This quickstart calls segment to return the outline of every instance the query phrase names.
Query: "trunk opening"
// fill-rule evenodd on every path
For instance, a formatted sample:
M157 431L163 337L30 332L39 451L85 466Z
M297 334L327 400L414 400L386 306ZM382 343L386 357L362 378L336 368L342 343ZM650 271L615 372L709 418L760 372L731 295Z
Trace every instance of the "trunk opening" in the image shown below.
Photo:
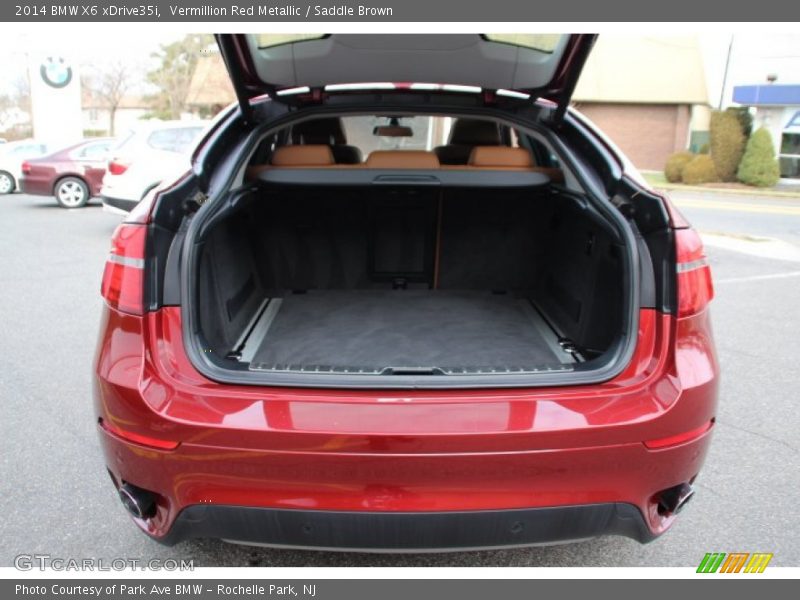
M199 242L192 298L195 330L204 358L222 369L248 377L304 373L306 386L325 374L368 377L374 387L399 376L440 380L442 376L503 375L560 374L569 377L606 367L619 355L627 329L625 250L614 231L583 198L549 188L466 188L389 186L326 187L262 184L237 198L223 218L209 225Z

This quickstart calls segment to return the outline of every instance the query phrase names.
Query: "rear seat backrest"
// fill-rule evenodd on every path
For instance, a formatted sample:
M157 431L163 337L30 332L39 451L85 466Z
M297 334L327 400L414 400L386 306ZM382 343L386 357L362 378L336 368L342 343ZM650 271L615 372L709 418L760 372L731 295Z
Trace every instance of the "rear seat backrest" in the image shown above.
M526 148L498 146L475 146L472 151L468 163L469 166L482 168L521 169L528 170L532 169L536 166L532 155Z
M321 144L330 145L335 163L340 164L360 164L362 160L362 155L359 147L348 145L341 118L335 117L327 117L302 122L292 127L292 140L294 145L316 145Z
M458 118L453 124L448 145L440 146L433 148L442 165L466 165L472 149L476 146L498 146L502 145L500 130L496 122L476 119Z
M563 170L555 167L543 167L537 166L531 152L524 148L514 147L478 146L473 149L469 161L469 167L482 169L505 170L522 170L546 174L552 183L564 183L565 179Z
M425 151L405 150L377 150L370 153L366 161L365 166L369 168L398 169L439 169L440 165L438 158L433 152Z
M336 164L330 145L322 144L281 146L274 151L269 165L255 165L248 167L246 176L251 179L258 177L259 173L272 167L291 168L361 168L384 169L422 169L426 170L447 169L470 169L526 171L544 173L555 183L564 183L564 174L561 169L549 167L537 167L530 151L523 148L499 146L477 146L472 150L468 165L440 165L438 158L433 152L413 150L377 150L370 153L366 162L358 165Z
M316 144L314 145L299 145L283 146L276 149L271 158L271 164L274 166L285 167L313 167L332 166L335 162L330 146L323 144Z

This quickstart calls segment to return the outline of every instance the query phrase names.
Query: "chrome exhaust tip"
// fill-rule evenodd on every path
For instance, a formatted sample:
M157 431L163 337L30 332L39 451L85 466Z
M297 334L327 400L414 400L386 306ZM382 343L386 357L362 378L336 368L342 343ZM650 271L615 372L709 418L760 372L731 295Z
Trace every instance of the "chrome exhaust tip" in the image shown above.
M154 516L156 512L156 495L144 489L125 483L120 487L118 492L121 501L126 510L135 517L141 519L148 519Z
M684 483L665 490L658 494L658 510L660 514L665 515L677 514L681 512L687 503L691 500L696 492L690 483Z
M675 508L675 514L681 512L687 503L694 497L695 491L693 487L689 484L685 484L682 486L682 493L679 498L677 506Z

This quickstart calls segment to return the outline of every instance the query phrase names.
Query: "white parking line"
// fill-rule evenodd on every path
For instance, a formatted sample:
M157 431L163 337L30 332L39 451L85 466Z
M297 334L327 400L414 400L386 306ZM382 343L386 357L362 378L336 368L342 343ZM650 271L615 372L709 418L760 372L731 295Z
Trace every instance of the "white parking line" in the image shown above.
M713 284L731 283L746 282L763 280L780 279L796 277L800 276L800 271L793 271L789 272L762 275L758 275L743 277L739 277L723 279L715 279Z
M800 248L789 242L775 238L738 235L700 231L704 245L742 253L763 258L796 262L800 262Z

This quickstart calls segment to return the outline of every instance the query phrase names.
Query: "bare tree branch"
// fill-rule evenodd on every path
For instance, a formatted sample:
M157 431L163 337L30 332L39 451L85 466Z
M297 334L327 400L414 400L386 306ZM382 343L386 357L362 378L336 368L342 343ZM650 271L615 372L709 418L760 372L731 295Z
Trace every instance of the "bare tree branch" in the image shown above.
M85 83L90 91L101 103L102 107L109 111L110 121L109 132L110 136L115 136L115 117L125 95L132 85L132 77L131 68L128 62L119 60L94 67L91 74L86 78Z

